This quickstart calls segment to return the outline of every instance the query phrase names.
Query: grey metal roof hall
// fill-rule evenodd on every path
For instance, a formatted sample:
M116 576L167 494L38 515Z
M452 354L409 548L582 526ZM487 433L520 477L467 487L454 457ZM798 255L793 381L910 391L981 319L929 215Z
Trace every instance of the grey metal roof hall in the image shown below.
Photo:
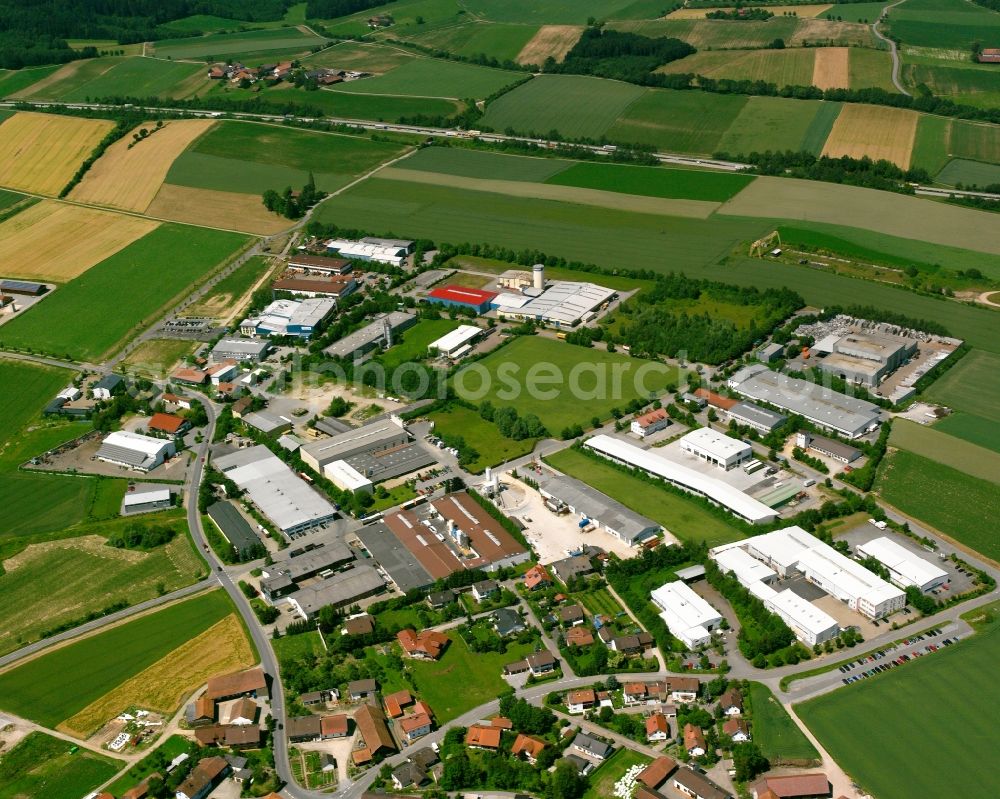
M657 522L633 511L624 505L581 481L564 475L553 475L547 479L539 480L541 489L587 517L616 532L625 539L631 542L657 534L661 528Z
M233 547L241 554L249 552L253 547L261 545L261 541L247 521L229 501L219 501L208 507L207 513Z
M360 529L356 534L364 547L403 593L431 585L434 581L430 574L424 569L413 554L392 532L385 524L380 522Z

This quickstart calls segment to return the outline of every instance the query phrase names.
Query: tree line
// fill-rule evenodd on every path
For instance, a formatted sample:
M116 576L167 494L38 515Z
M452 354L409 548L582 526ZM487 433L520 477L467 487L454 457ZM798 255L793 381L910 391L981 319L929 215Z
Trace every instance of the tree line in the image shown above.
M686 42L670 37L647 37L635 33L604 29L593 25L586 29L561 64L551 57L545 60L543 70L548 73L583 74L647 85L659 85L662 76L653 71L660 66L696 53L695 48Z

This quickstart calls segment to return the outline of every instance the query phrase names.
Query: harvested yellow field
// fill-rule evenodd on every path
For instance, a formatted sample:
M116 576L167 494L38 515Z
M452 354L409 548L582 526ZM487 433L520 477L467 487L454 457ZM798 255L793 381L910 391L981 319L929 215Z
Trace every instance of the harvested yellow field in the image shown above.
M526 64L542 65L550 55L558 62L562 61L579 39L584 29L582 26L566 25L544 25L538 31L524 46L516 58L517 63Z
M8 277L63 283L71 280L158 227L155 221L46 200L38 203L0 224L0 262L4 275Z
M866 24L822 19L806 18L799 14L799 21L792 35L786 42L786 46L792 47L811 46L820 46L828 43L832 44L852 46L874 46L875 39L870 27Z
M905 169L909 167L919 115L911 110L856 104L845 104L838 117L825 144L822 154L833 157L848 156L854 158L868 157L874 160L888 160Z
M776 16L781 16L792 11L798 17L803 19L817 17L831 8L832 4L811 4L809 5L779 6L754 6L754 10L758 8L771 12ZM708 13L720 10L731 11L730 8L679 8L667 15L667 19L706 19Z
M158 130L152 122L138 127L127 136L113 144L91 168L69 196L81 202L144 213L155 197L175 159L196 139L216 124L213 120L196 119L168 121ZM134 135L144 128L151 133L145 138L136 142Z
M821 89L832 89L849 88L849 48L843 47L815 48L815 55L812 84Z
M153 201L145 211L148 215L164 219L261 235L269 235L288 229L294 223L279 215L267 211L257 197L239 193L190 188L164 183Z
M110 720L130 706L157 711L166 715L172 715L184 699L213 675L234 671L251 666L255 663L254 655L238 617L233 613L218 622L168 655L134 676L59 725L58 730L85 740Z
M109 120L87 119L19 111L0 125L0 186L39 194L55 196L67 185L82 162L89 157L97 144L115 125Z

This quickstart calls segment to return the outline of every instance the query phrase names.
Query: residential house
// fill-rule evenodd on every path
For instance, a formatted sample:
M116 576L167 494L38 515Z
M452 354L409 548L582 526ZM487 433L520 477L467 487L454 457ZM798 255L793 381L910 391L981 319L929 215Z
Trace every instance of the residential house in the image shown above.
M321 717L320 736L321 740L325 740L343 738L347 736L349 731L349 720L346 714L334 714Z
M207 381L208 377L205 372L198 369L186 367L183 367L176 370L171 376L171 381L194 385L202 385Z
M667 778L677 769L677 761L670 757L666 756L661 756L652 761L643 771L638 774L637 781L647 788L653 790L657 789L666 782Z
M569 691L566 695L566 699L567 709L570 714L582 714L595 707L597 700L596 694L593 689L588 688Z
M647 741L652 742L660 742L668 739L670 732L670 726L667 718L661 713L654 713L646 718L646 733Z
M496 751L499 749L501 737L501 730L495 727L473 724L467 730L465 741L466 747Z
M446 590L430 592L427 597L427 603L433 609L440 609L456 601L456 595L454 591L449 589L444 589Z
M568 585L570 581L594 573L594 569L592 565L590 557L586 555L574 555L552 563L548 566L554 575L565 585Z
M603 761L612 754L612 747L606 743L590 735L581 732L577 734L571 744L571 748L584 754L597 761Z
M162 394L161 398L166 405L172 406L175 408L189 410L192 408L192 400L173 393L166 392Z
M432 732L433 720L430 714L424 711L410 713L398 721L398 727L405 739L407 743L411 743L415 740Z
M730 688L723 693L720 698L719 704L724 714L731 717L741 715L743 710L743 699L740 691L734 688Z
M311 707L325 704L339 699L339 691L336 689L324 690L308 692L299 696L299 703L306 707Z
M261 747L261 729L257 724L250 725L230 725L225 728L225 732L222 742L225 746L235 749L256 749Z
M750 733L748 724L745 720L738 718L729 718L723 723L722 730L725 735L727 735L736 743L746 742L750 740Z
M432 630L424 630L418 633L411 629L406 629L397 632L397 639L400 644L405 655L416 659L433 661L440 657L450 640L445 634Z
M315 714L306 716L290 717L286 719L285 728L286 734L289 740L293 742L310 741L319 740L321 733L321 718Z
M693 757L700 757L706 753L706 742L703 732L701 728L688 723L684 725L683 733L684 747L688 754Z
M494 580L482 580L472 584L471 592L473 597L477 602L481 602L500 593L500 586L498 582Z
M348 635L360 635L371 634L375 630L374 617L366 613L353 616L345 620L343 627L343 634Z
M778 799L815 799L819 797L829 797L831 793L831 787L827 776L822 773L811 773L807 774L796 774L780 776L765 776L751 787L751 795L756 799L764 799L767 791L771 791Z
M540 565L537 564L526 571L524 577L524 586L530 591L538 590L552 585L552 581L547 571Z
M147 424L147 430L151 432L160 432L175 436L182 435L190 426L189 422L184 418L171 414L159 412L152 415Z
M539 755L546 748L547 743L539 738L524 734L518 734L511 750L511 754L516 757L522 757L529 763L533 765L535 764Z
M493 726L504 731L509 731L513 730L513 722L508 718L501 716L495 716L490 719L491 726Z
M178 787L176 791L176 799L204 799L214 788L220 784L230 769L229 764L221 757L202 758L188 776Z
M493 626L498 635L505 637L515 635L525 630L526 626L521 616L516 610L509 608L500 608L491 615Z
M669 695L670 700L676 702L689 703L696 700L700 692L700 682L696 677L668 676L664 681L665 688Z
M417 764L407 761L396 767L391 773L391 777L394 787L398 790L403 790L412 787L419 787L427 781L427 775L425 770Z
M610 649L621 652L629 656L639 655L652 648L654 642L651 634L645 631L638 632L640 633L613 637L608 645Z
M565 635L565 641L568 646L575 646L579 647L588 646L594 643L594 635L583 625L570 628Z
M556 657L546 650L542 650L531 654L526 658L528 669L533 676L540 676L552 672L557 668L558 662Z
M377 685L375 679L364 679L348 682L348 691L350 698L353 702L359 702L375 695L377 689Z
M384 697L384 703L386 712L389 717L394 719L401 717L404 713L404 708L408 707L413 704L414 700L411 694L408 690L405 689L395 692Z
M557 615L560 622L566 626L576 626L585 623L585 615L582 607L574 604L563 607L558 610Z

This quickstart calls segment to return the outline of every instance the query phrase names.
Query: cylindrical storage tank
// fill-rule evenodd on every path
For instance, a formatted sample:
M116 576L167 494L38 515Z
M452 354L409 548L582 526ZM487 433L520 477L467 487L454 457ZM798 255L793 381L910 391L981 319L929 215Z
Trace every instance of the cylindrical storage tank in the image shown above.
M536 264L533 268L533 288L540 290L544 290L545 284L545 276L544 274L545 268L543 264Z

